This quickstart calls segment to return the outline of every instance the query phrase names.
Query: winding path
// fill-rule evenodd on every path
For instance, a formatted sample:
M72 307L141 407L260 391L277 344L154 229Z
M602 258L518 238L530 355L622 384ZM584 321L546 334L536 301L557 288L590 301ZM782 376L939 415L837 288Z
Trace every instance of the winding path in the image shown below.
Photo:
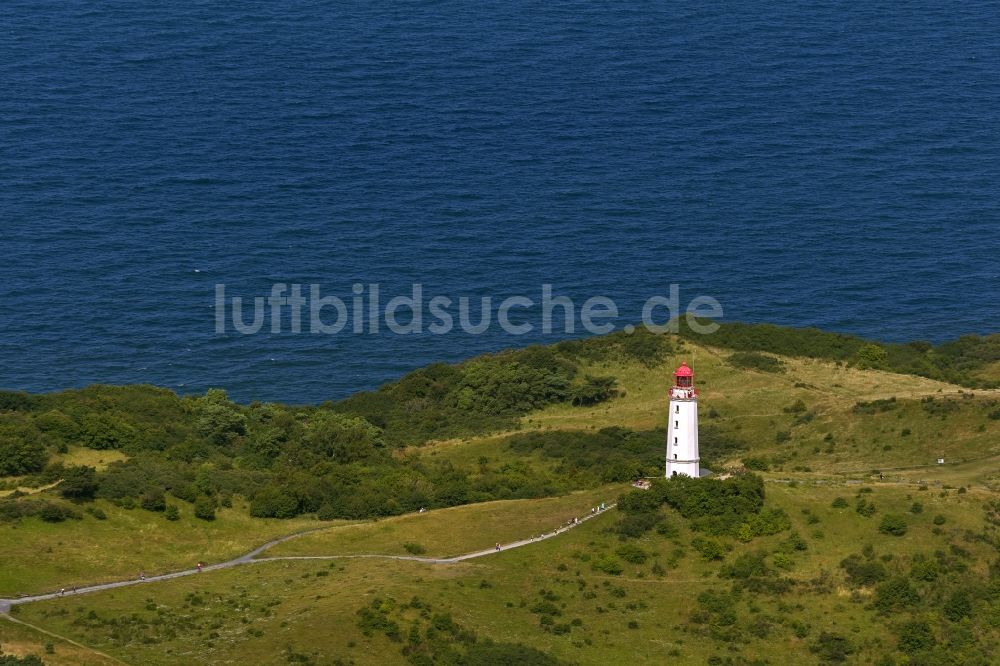
M246 564L290 560L325 560L371 558L412 561L434 564L453 564L524 546L554 537L604 513L616 506L613 502L603 510L592 514L587 514L575 524L569 524L542 535L501 545L500 550L491 548L454 556L439 558L401 555L373 554L257 557L262 553L279 544L306 534L318 531L337 528L326 527L307 530L288 535L269 541L245 554L224 562L203 566L201 570L196 568L146 577L142 579L130 579L75 588L75 591L55 592L0 600L0 614L7 615L13 606L130 586L168 580L199 573L229 568Z

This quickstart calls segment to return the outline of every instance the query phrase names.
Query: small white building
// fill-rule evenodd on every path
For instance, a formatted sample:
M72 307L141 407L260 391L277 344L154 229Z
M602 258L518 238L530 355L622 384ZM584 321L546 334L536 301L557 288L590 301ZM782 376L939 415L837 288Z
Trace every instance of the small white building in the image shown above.
M674 384L670 390L670 396L667 433L666 464L666 476L682 475L697 477L706 475L707 471L700 468L697 403L698 399L698 391L694 386L694 372L685 362L674 372Z

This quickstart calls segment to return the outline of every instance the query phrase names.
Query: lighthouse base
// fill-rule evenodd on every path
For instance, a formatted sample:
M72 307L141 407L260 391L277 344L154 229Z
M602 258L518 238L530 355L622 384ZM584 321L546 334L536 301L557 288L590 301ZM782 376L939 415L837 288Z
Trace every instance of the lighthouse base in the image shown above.
M688 461L678 460L668 460L666 467L666 477L681 475L696 478L704 476L699 460L692 460Z

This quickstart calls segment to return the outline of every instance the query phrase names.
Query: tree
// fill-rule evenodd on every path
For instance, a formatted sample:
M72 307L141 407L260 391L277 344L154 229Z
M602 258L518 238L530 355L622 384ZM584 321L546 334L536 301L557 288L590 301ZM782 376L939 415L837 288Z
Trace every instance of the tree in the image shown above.
M449 397L449 403L461 410L468 410L490 415L521 414L550 403L564 400L567 396L569 387L567 373L553 368L541 368L498 357L485 357L462 365L462 377Z
M215 502L212 498L206 495L201 495L196 500L194 506L194 516L202 520L209 521L215 520L215 508L216 510Z
M571 400L573 405L582 406L594 405L608 400L614 397L618 394L616 387L616 379L613 377L599 377L587 376L582 385L575 386L571 391Z
M166 502L164 492L159 489L151 489L143 494L140 500L140 507L146 510L156 512L161 512L166 510Z
M882 369L888 367L888 352L881 345L870 343L860 347L855 357L855 361L858 366L862 368L867 368Z
M87 466L72 466L64 469L63 478L57 487L58 492L65 498L76 500L88 500L93 498L98 488L95 468Z
M50 410L35 417L34 421L39 430L44 433L47 437L62 442L70 441L79 436L79 427L73 419L60 411L56 410Z
M250 510L251 515L257 517L290 518L299 514L300 510L298 498L284 488L271 485L263 488L256 493L251 501Z
M44 445L40 442L36 429L24 427L2 427L0 431L0 476L26 474L41 471L44 467L48 458Z
M139 433L134 427L116 415L91 413L84 416L82 424L81 439L85 446L93 449L104 450L116 449L117 450L133 448L139 441Z
M230 401L225 391L221 389L209 389L204 396L198 399L198 409L197 428L200 433L208 438L217 445L224 445L230 443L234 437L246 434L246 418L237 405Z
M309 454L335 459L339 462L352 462L366 460L385 454L385 445L382 430L363 418L327 411L317 413L309 422L305 439Z
M179 520L180 516L179 510L177 506L173 504L170 504L165 507L164 516L167 520L174 521Z

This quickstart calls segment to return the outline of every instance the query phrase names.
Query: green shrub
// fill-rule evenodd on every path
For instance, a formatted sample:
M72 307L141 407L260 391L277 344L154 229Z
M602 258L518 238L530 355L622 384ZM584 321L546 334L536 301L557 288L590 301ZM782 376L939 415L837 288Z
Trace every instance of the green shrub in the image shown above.
M404 549L409 553L413 555L422 555L426 553L426 549L420 544L415 542L407 542L403 544Z
M792 532L785 541L782 542L781 549L786 552L800 552L808 550L808 545L805 539L797 532Z
M841 561L840 566L844 569L850 583L857 586L870 586L878 582L885 580L887 576L887 572L885 568L881 563L865 560L855 554L848 557Z
M60 495L68 499L81 500L88 500L94 497L98 488L97 476L95 468L87 466L72 466L62 469L62 480L56 488Z
M767 459L759 457L745 457L743 460L743 464L747 469L755 471L769 471L770 465Z
M898 648L902 651L910 654L928 649L934 646L937 642L930 626L925 620L915 620L906 622L899 626L897 630L898 640Z
M873 606L882 613L886 613L914 606L919 602L919 596L907 579L902 577L896 577L878 584L875 589Z
M786 413L791 413L795 414L802 413L806 412L808 408L805 403L802 399L797 399L794 403L782 409Z
M822 662L835 663L840 663L845 661L855 650L854 646L848 638L839 634L824 631L819 636L816 641L810 645L810 650L817 655Z
M622 516L615 528L620 535L627 538L636 538L647 532L662 521L662 517L659 513L649 512L647 513L635 513Z
M911 567L910 576L915 580L927 582L933 581L937 579L940 573L940 566L936 560L924 558L925 559L915 559Z
M875 514L877 510L876 506L873 502L869 502L862 498L858 498L856 505L856 512L865 517L870 517Z
M783 569L791 569L794 565L794 560L788 555L784 553L776 553L773 558L773 562L776 567Z
M156 512L161 512L166 510L166 500L163 491L158 489L154 489L143 494L140 500L140 507L146 510Z
M853 410L855 413L866 414L871 414L882 413L894 410L900 406L895 397L891 397L886 399L878 399L871 401L859 401L854 405Z
M785 372L785 365L780 359L767 355L754 352L738 352L731 355L727 358L727 362L734 367L754 370L762 372L779 373Z
M646 562L648 555L643 549L631 544L625 544L616 549L616 554L623 560L632 564L642 564Z
M730 564L723 567L720 572L720 575L726 578L731 578L744 580L753 577L763 576L767 574L769 570L765 562L763 553L758 552L741 554Z
M317 520L327 521L336 519L340 517L335 506L331 502L323 503L317 511Z
M78 519L82 517L79 513L66 506L46 501L39 502L36 515L43 521L52 523L61 522L69 518Z
M907 530L907 525L905 519L900 514L885 514L882 519L879 526L879 531L884 534L889 534L895 536L902 536L906 534Z
M834 499L831 505L834 508L845 508L849 506L847 499L841 496Z
M180 516L179 508L174 504L170 504L165 507L164 516L167 520L171 521L175 521L179 520Z
M597 559L592 562L592 567L596 570L600 571L609 575L620 575L624 570L620 562L613 556L606 555Z
M968 591L964 590L955 590L950 595L944 605L942 610L945 617L952 622L960 622L963 618L971 617L973 609L971 597Z
M943 525L946 521L945 515L940 514L936 514L933 519L933 525Z
M714 540L701 537L695 537L692 541L692 545L702 556L706 560L710 561L723 559L726 551L723 546Z

